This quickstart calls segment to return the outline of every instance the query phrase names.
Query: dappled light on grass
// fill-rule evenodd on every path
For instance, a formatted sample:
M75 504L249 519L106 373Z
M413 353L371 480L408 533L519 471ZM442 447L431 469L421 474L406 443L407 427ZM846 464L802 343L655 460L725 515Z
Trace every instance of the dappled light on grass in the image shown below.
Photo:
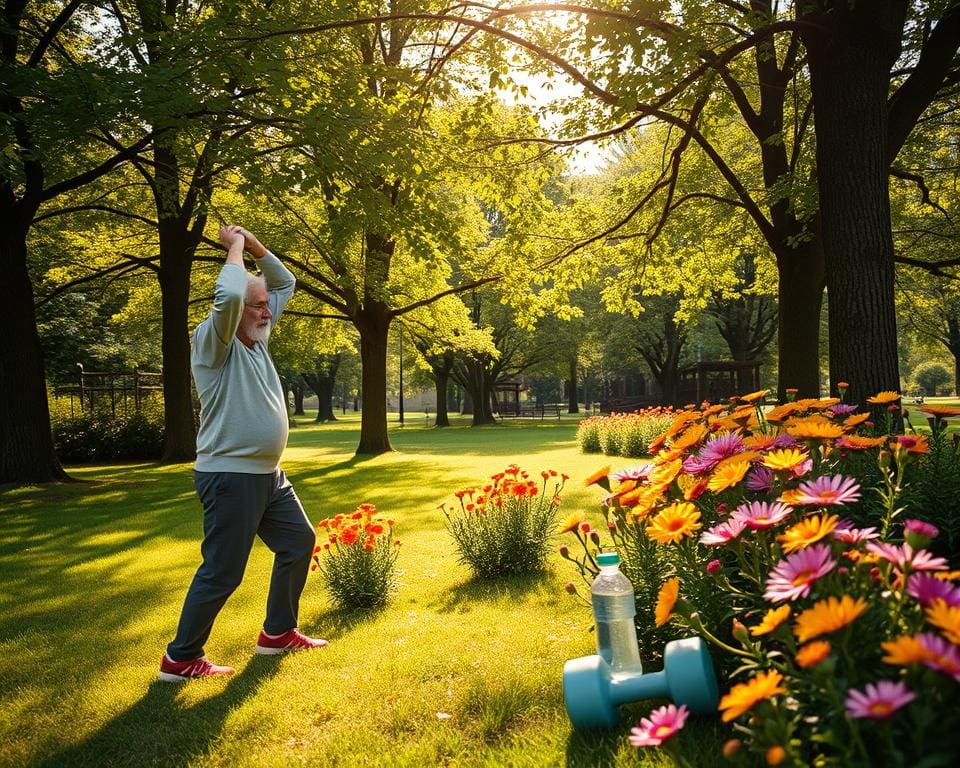
M474 429L392 429L396 452L378 457L354 457L358 424L310 425L294 429L284 464L313 523L368 500L395 517L402 545L397 563L397 590L384 611L357 614L332 608L312 573L301 601L300 629L332 641L329 650L274 659L253 656L273 560L265 545L255 543L244 581L219 616L206 652L213 661L237 667L235 678L171 686L155 684L160 655L173 633L188 579L198 564L202 517L188 464L84 467L70 470L90 482L19 490L3 496L0 513L0 764L42 766L145 764L243 766L309 764L418 766L559 765L575 754L571 765L636 765L636 756L622 746L627 734L576 736L578 747L568 750L571 731L561 700L560 671L565 660L591 652L590 617L563 593L559 557L553 553L545 573L476 583L458 561L437 505L454 489L500 470L512 461L571 474L559 512L594 511L592 489L582 488L582 458L573 444L574 422Z

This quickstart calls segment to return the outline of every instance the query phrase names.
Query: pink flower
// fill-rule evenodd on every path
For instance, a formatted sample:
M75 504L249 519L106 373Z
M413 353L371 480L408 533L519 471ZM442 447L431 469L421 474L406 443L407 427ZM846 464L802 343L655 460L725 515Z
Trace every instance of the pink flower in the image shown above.
M707 563L706 568L706 572L711 575L716 575L722 571L722 566L719 560L715 559Z
M841 505L858 500L860 496L860 486L854 478L838 475L834 476L824 476L800 484L799 489L791 500L796 503L823 506Z
M677 706L670 704L653 711L648 718L642 718L638 724L630 730L629 743L635 747L650 746L658 746L672 736L684 726L688 715L686 705Z
M723 523L713 527L703 532L699 540L701 544L708 546L717 546L726 544L736 538L742 533L746 526L742 521L731 519Z
M649 463L633 466L611 474L611 477L619 481L632 480L637 481L646 480L656 466L651 462Z
M905 543L900 547L886 543L868 542L866 546L868 551L894 564L902 571L908 568L913 571L946 570L948 566L946 559L934 556L926 550L914 550L910 543Z
M960 682L960 649L942 637L932 633L922 633L914 635L928 655L922 662L925 666L953 677L956 681Z
M827 412L830 413L835 417L842 417L850 415L857 410L857 405L841 403L830 407Z
M942 599L949 605L953 607L960 607L960 589L947 581L925 573L911 573L907 580L907 593L918 600L924 606L932 605L936 599Z
M915 519L906 519L904 523L905 540L913 546L919 548L926 546L931 540L937 537L939 531L937 527L929 523Z
M732 514L730 519L740 521L753 530L769 528L775 525L787 517L793 512L793 508L786 504L755 501L743 504L736 508Z
M832 570L836 565L829 544L816 544L800 550L790 555L775 566L768 576L764 597L773 602L781 602L807 596L814 582Z
M833 538L844 543L851 544L855 544L867 540L878 538L879 534L875 527L870 527L861 529L855 528L849 520L843 519L838 522L832 534Z
M884 719L890 717L900 708L916 698L916 694L909 690L904 682L880 681L875 685L868 684L863 692L853 689L848 689L845 703L847 715L853 718L863 718Z
M744 444L742 438L736 433L728 432L711 437L701 449L698 455L689 457L684 461L683 470L686 474L699 475L711 471L718 463L724 459L744 452Z

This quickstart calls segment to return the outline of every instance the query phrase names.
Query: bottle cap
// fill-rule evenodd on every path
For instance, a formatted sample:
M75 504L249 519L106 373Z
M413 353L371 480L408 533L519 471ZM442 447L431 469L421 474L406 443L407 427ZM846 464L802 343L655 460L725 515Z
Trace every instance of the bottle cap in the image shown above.
M617 565L621 562L618 553L614 552L603 552L596 555L596 560L599 566L603 567Z

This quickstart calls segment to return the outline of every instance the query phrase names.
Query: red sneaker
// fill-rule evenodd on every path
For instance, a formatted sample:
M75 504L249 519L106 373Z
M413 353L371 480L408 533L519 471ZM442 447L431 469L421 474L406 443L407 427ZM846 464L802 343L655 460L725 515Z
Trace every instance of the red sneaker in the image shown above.
M261 631L255 650L256 654L274 655L293 651L308 650L322 648L328 645L326 640L307 637L300 632L298 628L294 628L274 638Z
M204 657L192 660L180 662L172 660L164 653L160 666L159 680L165 682L184 682L192 679L234 674L233 667L215 665Z

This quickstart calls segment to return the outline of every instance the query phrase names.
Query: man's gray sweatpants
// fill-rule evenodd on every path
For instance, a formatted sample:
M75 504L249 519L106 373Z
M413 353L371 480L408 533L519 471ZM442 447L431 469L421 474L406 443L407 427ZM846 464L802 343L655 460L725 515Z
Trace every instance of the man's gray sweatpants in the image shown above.
M276 636L297 626L299 600L304 587L315 545L315 532L293 488L280 469L271 474L252 474L217 472L194 472L195 486L203 506L204 539L201 546L202 562L188 590L175 639L167 648L167 654L173 661L186 661L202 656L215 619L228 598L240 585L255 536L259 536L275 556L266 609L265 631Z

